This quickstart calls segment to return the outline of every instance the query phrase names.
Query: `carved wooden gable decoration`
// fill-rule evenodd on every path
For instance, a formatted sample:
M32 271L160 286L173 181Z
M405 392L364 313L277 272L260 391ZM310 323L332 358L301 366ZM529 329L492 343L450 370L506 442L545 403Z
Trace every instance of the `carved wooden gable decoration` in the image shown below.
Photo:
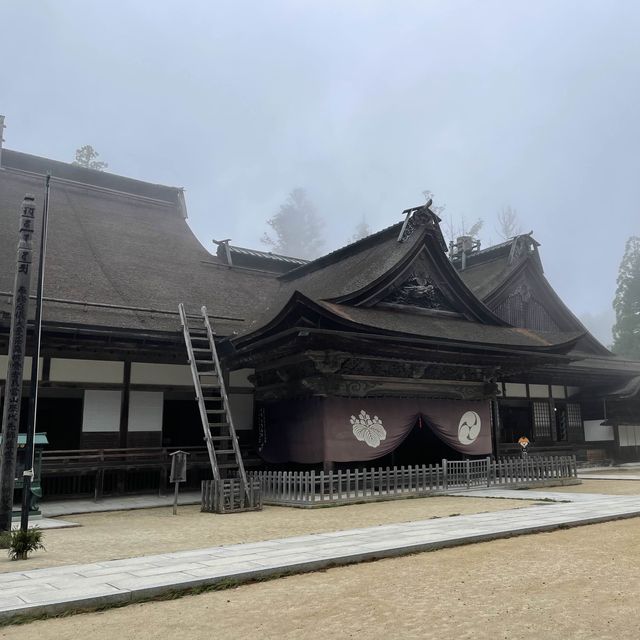
M451 296L446 294L439 284L437 279L431 274L426 260L422 257L412 265L409 271L388 287L384 296L380 299L379 303L399 305L434 311L461 312L461 308L453 303Z

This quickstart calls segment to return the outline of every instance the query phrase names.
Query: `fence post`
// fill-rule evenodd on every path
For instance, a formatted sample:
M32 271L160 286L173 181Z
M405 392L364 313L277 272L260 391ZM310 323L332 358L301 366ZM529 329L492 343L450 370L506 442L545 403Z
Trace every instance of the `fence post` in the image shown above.
M447 460L442 458L443 485L443 490L446 491L448 490L448 477Z
M490 456L487 456L486 461L486 467L487 483L487 487L491 487L491 460Z

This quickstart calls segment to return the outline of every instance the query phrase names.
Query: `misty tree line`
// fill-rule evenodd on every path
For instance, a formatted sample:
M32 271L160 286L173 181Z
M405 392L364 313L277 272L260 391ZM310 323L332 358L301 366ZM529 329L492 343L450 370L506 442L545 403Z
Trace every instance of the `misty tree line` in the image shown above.
M294 257L313 259L321 255L325 244L323 233L324 222L303 188L294 188L287 199L267 222L272 231L264 234L261 241L275 252ZM628 239L619 269L616 292L613 303L616 319L613 329L613 351L629 358L640 359L640 237L634 235ZM454 242L459 236L470 236L476 240L484 226L484 220L478 219L469 225L463 216L454 217L450 214L445 218L446 205L432 205L431 209L443 220L443 227L448 240ZM523 232L516 210L507 205L498 213L496 232L505 241ZM74 165L100 171L108 167L108 163L98 160L99 155L90 144L76 150ZM347 241L355 242L371 234L371 230L364 215L355 226L354 233ZM433 193L427 189L423 193L426 201L433 200Z
M304 189L294 188L279 209L267 222L272 231L263 234L261 241L275 252L284 255L313 260L321 254L326 242L323 235L324 222ZM468 236L477 239L484 226L484 221L480 218L468 225L463 215L455 218L451 215L444 218L445 205L432 205L431 210L443 219L442 227L448 240L454 241L461 236ZM496 232L504 241L522 233L516 210L509 206L502 209L498 214ZM364 214L355 226L353 234L347 239L349 243L365 238L372 232ZM427 190L422 192L426 201L433 200L433 193Z

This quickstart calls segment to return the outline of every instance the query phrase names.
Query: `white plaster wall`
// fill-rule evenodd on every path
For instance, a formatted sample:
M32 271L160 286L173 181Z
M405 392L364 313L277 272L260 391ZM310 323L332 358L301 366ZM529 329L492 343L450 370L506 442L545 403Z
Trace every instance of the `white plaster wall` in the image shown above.
M128 432L153 431L162 431L163 405L163 392L130 391L128 427Z
M172 386L193 386L193 381L189 365L155 364L157 363L139 363L133 362L131 369L131 384L142 384Z
M8 364L8 355L0 355L0 380L6 380ZM32 359L29 355L25 357L24 375L24 379L30 379L31 375L31 371ZM40 359L39 379L42 379L43 358Z
M640 446L640 425L621 425L618 427L619 433L620 447L633 446Z
M564 386L560 385L552 385L551 387L552 397L556 399L563 399L566 397L565 388Z
M84 395L82 432L118 432L120 424L121 400L121 392L113 390L85 390Z
M505 383L505 395L508 397L527 397L526 384L516 383Z
M254 387L248 379L248 376L254 374L255 370L248 368L240 369L236 371L232 371L230 374L229 381L230 387L243 388L249 388L253 389Z
M119 384L123 382L124 370L124 363L115 361L83 360L52 358L51 362L50 375L50 381L61 382L73 382Z
M229 394L229 401L234 425L237 431L252 429L253 424L254 399L253 394Z
M614 431L612 426L606 426L602 425L603 420L588 420L583 422L584 426L585 441L610 441L614 440Z
M549 389L548 385L534 384L529 384L529 394L531 398L549 398Z

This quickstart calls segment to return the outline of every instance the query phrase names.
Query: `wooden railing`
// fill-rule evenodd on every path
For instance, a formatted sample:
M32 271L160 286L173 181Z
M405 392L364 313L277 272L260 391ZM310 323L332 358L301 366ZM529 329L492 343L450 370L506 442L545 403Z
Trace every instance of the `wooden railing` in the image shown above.
M266 504L305 506L317 506L328 503L339 504L386 499L405 496L425 496L452 490L464 490L479 487L543 485L559 484L578 477L575 456L532 457L525 458L502 458L494 461L489 458L472 460L452 461L443 460L441 465L429 465L348 470L332 472L302 471L253 471L249 476L260 481L262 501Z
M94 449L45 451L42 460L42 477L45 497L52 496L92 494L96 500L106 493L121 493L150 490L166 491L171 462L170 454L178 448L157 448ZM207 469L209 465L206 447L181 447L189 453L188 466L191 470ZM193 483L197 486L201 478L195 477Z
M421 496L451 490L462 490L476 487L523 486L534 484L551 484L577 477L576 456L530 456L526 458L507 457L457 461L443 460L441 464L404 467L392 467L337 471L327 473L316 471L277 472L273 471L251 471L248 476L259 480L263 502L269 504L309 506L325 503L342 503L385 499L396 496ZM50 497L91 495L97 500L104 495L167 490L171 462L170 455L176 448L157 448L44 451L41 472L44 498ZM206 447L182 447L188 453L188 486L199 488L201 481L212 478Z
M426 495L432 492L444 490L441 466L436 465L424 465L415 467L403 467L351 470L324 473L315 471L297 472L282 472L260 471L249 473L250 477L259 479L261 484L262 499L264 503L279 504L316 505L325 502L340 503L406 494Z

